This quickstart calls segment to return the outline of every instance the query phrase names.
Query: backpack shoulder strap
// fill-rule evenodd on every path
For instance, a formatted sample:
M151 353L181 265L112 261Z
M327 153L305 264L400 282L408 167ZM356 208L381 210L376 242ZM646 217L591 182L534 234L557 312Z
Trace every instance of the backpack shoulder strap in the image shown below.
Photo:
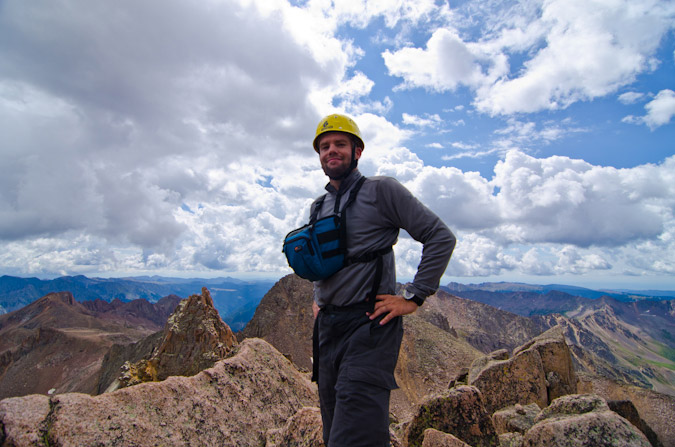
M310 217L310 219L309 223L312 224L316 222L318 215L319 212L322 206L327 194L325 194L319 198L316 203L316 205Z
M349 197L345 206L340 214L340 240L344 242L342 247L343 253L347 253L347 208L356 200L356 196L366 180L366 177L361 177L356 183L352 189L349 193Z
M367 177L361 177L356 183L351 191L347 201L343 210L343 211L353 203L356 199L356 197L361 187L365 181Z
M361 177L356 183L350 192L350 194L343 210L344 215L344 210L354 202L359 191L366 179L366 177ZM327 195L326 193L316 201L316 205L310 217L310 224L316 222L319 212ZM340 202L337 201L336 200L336 208Z
M367 177L361 177L356 183L350 192L348 199L340 215L341 224L340 225L340 235L341 247L342 253L346 254L347 250L346 244L347 234L347 221L346 216L348 207L356 200L356 197L361 187L365 181Z

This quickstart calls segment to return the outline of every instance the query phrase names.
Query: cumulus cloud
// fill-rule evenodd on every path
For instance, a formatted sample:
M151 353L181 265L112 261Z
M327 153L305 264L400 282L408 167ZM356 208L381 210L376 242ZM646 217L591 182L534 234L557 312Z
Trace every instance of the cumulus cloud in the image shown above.
M668 158L660 165L649 164L627 169L593 165L585 161L558 156L536 158L519 151L510 151L495 167L495 177L487 179L478 174L445 167L437 168L413 162L413 156L405 147L396 151L397 162L381 164L379 173L395 175L421 200L432 209L458 234L459 243L447 274L453 276L487 276L515 272L525 275L583 274L617 269L635 274L657 274L668 268L674 241L675 175L675 157ZM419 247L403 237L399 262L400 274L410 272L416 265Z
M513 150L495 168L495 176L490 181L470 173L425 167L415 180L406 184L461 235L449 274L459 276L469 271L482 275L495 275L507 270L529 275L544 275L604 271L622 264L627 271L656 273L665 267L672 256L668 251L672 249L675 201L675 156L658 165L644 165L629 169L594 166L586 162L563 157L535 158ZM611 249L613 254L608 259L606 248Z
M405 81L402 87L407 88L420 86L439 91L456 89L459 85L478 86L484 76L481 70L479 56L471 45L464 42L455 30L442 28L436 31L428 41L425 49L407 47L393 52L387 50L382 55L391 75L403 77Z
M644 122L652 129L669 123L675 114L675 91L668 89L666 89L659 92L654 99L645 106L647 114L644 118Z
M519 152L511 152L495 168L494 185L500 188L497 198L505 225L500 231L509 239L524 242L555 242L572 244L583 247L594 245L618 246L643 239L652 239L663 233L668 208L673 204L673 187L666 183L672 176L668 171L675 161L672 157L662 166L643 166L627 170L595 166L580 160L573 160L566 157L552 157L545 159L536 159Z
M304 45L287 32L279 14L266 16L254 7L225 2L186 6L179 2L167 5L123 3L112 5L95 1L82 9L78 3L62 1L36 7L20 2L6 2L0 19L0 129L6 138L1 150L3 156L0 201L2 212L0 238L7 240L85 229L98 236L166 250L186 228L176 220L171 211L209 184L196 173L205 158L212 167L226 167L231 161L255 154L264 160L272 160L271 154L306 153L296 142L304 140L319 115L310 100L310 84L332 83L334 69L348 63L343 52L335 52L333 60L322 59L323 67ZM260 115L263 109L273 110L274 114ZM316 40L331 43L336 39L320 38Z
M633 81L638 74L651 70L654 66L653 54L662 38L673 27L675 12L665 3L654 0L637 4L626 0L609 4L605 2L556 0L547 2L534 2L539 8L526 9L520 3L499 11L511 20L504 20L480 40L472 41L459 31L465 24L457 21L434 32L424 48L407 47L394 51L385 50L383 57L391 75L403 78L402 88L422 87L436 91L456 90L460 85L470 87L476 91L475 105L478 110L494 115L564 108L576 102L604 96ZM509 63L524 54L525 59L522 65Z
M440 168L425 167L419 171L412 181L406 184L412 192L431 208L435 210L444 221L464 230L478 230L492 227L500 221L497 203L493 194L493 186L476 172L465 173L455 168L444 167Z
M658 93L654 99L645 105L646 115L638 117L630 114L622 119L623 122L635 124L646 124L649 128L653 130L661 126L668 124L675 115L675 91L668 89L664 89Z
M328 2L311 0L298 7L281 0L148 3L79 3L64 0L35 6L29 2L6 1L0 19L0 228L0 268L13 274L175 272L262 272L277 275L290 272L279 246L285 233L307 222L309 205L326 181L310 143L319 116L337 109L354 114L367 144L359 165L365 175L393 175L445 220L460 238L448 275L474 276L516 272L537 275L605 271L673 273L675 245L673 156L661 164L619 169L564 157L533 157L525 153L529 145L544 146L582 128L568 121L536 123L522 117L508 119L496 132L490 148L470 142L421 142L431 148L449 147L462 152L444 158L500 154L493 176L427 164L410 148L416 135L444 125L442 115L416 110L402 115L402 127L391 122L392 98L370 98L377 85L354 65L365 54L353 40L336 38L341 22L357 28L381 18L406 44L383 53L389 72L404 79L399 89L420 86L437 92L467 87L477 94L477 106L490 114L561 106L607 93L648 68L651 50L665 30L668 13L658 4L632 4L611 13L596 3L553 1L511 17L506 28L495 25L483 40L471 40L458 17L431 1L345 2L339 8ZM673 92L665 89L648 104L644 123L655 127L671 121ZM396 249L399 275L412 275L419 261L420 245L403 235ZM434 30L423 48L409 42L410 24L444 20L445 26ZM583 46L590 53L568 70L569 52L590 35L598 45ZM598 74L597 64L614 64L621 58L616 75ZM525 59L521 67L508 67L515 52ZM588 16L588 7L596 14L577 24L573 18ZM463 113L463 106L448 104L448 111ZM636 31L616 37L618 27ZM621 95L623 103L640 99Z

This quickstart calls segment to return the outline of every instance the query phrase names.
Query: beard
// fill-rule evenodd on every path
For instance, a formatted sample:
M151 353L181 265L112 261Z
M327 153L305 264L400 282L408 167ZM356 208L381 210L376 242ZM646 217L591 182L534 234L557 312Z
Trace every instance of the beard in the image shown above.
M322 163L322 168L326 176L333 180L340 180L344 178L348 174L350 170L350 161L343 160L338 166L330 167Z

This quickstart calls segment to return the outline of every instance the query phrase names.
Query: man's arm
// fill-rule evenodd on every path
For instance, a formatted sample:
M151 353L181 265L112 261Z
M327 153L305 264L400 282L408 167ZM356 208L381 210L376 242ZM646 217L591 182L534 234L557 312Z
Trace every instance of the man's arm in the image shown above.
M379 182L377 200L378 208L383 216L389 220L391 224L406 230L413 238L423 244L422 257L413 282L407 286L408 290L423 299L437 291L440 284L440 279L446 268L457 241L454 235L438 216L425 206L397 181L391 178L386 178ZM374 312L369 316L372 320L380 315L386 314L380 324L385 324L396 316L412 313L418 308L417 304L400 296L392 295L378 295Z

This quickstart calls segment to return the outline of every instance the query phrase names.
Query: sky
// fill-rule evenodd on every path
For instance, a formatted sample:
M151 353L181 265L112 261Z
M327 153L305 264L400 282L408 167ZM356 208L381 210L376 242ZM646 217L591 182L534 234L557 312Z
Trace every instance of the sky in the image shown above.
M650 0L526 0L522 1L360 0L48 1L0 0L0 274L43 277L80 274L102 277L152 275L195 277L225 276L279 278L291 272L281 251L282 237L308 220L308 208L327 183L311 143L320 118L335 111L355 118L366 144L359 167L364 176L392 175L444 220L459 240L441 283L499 281L567 284L598 288L675 289L675 2ZM422 247L402 231L395 249L399 282L413 279Z

